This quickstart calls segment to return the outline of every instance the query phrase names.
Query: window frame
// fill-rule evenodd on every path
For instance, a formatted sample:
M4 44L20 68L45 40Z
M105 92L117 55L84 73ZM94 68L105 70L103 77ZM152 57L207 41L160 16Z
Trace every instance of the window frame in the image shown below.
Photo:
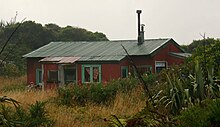
M59 71L57 70L48 70L47 73L47 82L50 83L55 83L53 82L58 83L59 81ZM51 80L50 76L50 72L57 72L57 80Z
M152 73L153 73L152 69L152 65L140 65L138 66L137 67L138 71L140 71L140 68L149 68L151 74ZM145 71L145 73L146 73L146 72ZM144 73L143 72L143 74L144 74Z
M94 65L90 64L92 65L82 65L82 83L101 83L102 80L101 79L102 74L101 65ZM99 75L98 74L99 78L99 81L98 82L94 82L93 79L93 69L94 67L98 67ZM90 70L90 81L88 82L85 81L85 68L87 68L87 66Z
M155 61L155 73L159 73L161 72L157 72L157 67L159 66L156 66L156 63L163 63L161 62L165 63L165 65L164 69L167 69L168 67L168 62L166 61Z
M126 78L128 77L128 66L121 66L121 78ZM123 72L124 68L126 72L126 76L124 77L123 76Z
M76 67L72 67L70 68L64 68L64 83L67 84L72 83L76 83L77 77L77 71ZM71 76L73 76L71 80L67 80L67 74L68 76L67 72L68 74L71 70L75 73ZM75 74L75 75L74 76L74 74Z
M36 85L40 85L38 84L42 83L42 77L43 79L42 75L42 71L43 73L42 69L37 68L36 71L36 82L35 80ZM41 75L39 75L39 72L41 72ZM41 80L40 81L40 79L41 79Z

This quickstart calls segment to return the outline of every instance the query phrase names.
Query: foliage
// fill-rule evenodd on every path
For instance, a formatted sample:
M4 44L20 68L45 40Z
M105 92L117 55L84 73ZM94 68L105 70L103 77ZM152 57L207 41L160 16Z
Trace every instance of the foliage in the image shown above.
M208 106L207 106L209 110L209 115L208 113L207 120L209 121L210 125L208 126L214 126L215 127L220 126L220 111L219 106L220 108L220 100L218 99L214 100L212 100Z
M26 66L25 62L26 63L25 59L22 59L22 55L23 55L40 47L52 41L104 41L108 40L105 34L98 32L92 32L82 28L74 27L70 26L64 27L59 27L58 25L54 24L45 24L47 25L43 26L40 24L33 21L26 21L20 24L22 25L19 28L12 37L9 42L6 46L5 50L0 54L0 64L1 70L0 75L9 76L15 76L20 75L25 73ZM4 22L3 19L0 23L0 49L2 49L6 41L15 29L19 24L20 23L16 22L16 16L14 19L9 22Z
M120 119L115 116L113 120L110 120L113 125L118 126L175 126L179 123L173 118L177 115L183 114L180 119L180 123L182 124L182 120L188 120L183 126L203 126L216 125L216 123L210 121L218 121L219 119L217 116L219 115L217 109L218 103L213 104L209 110L209 112L204 112L204 109L196 108L195 104L196 105L202 106L205 100L210 99L215 99L219 97L219 85L213 79L213 68L206 68L207 74L207 79L205 80L206 75L204 74L204 70L197 60L194 64L194 69L186 73L184 69L190 69L187 67L174 68L166 70L163 74L166 80L164 80L164 85L166 85L165 89L163 89L153 96L149 98L147 102L146 107L135 115L125 119ZM186 109L189 109L188 112L184 113ZM198 114L202 114L202 116L197 116ZM196 121L192 123L191 119ZM191 110L190 109L191 107L195 107ZM199 113L203 111L203 114ZM208 118L206 117L208 114ZM125 121L125 123L122 122Z
M124 79L112 80L112 81L107 83L107 84L84 84L80 86L76 85L77 86L69 86L58 88L57 93L58 91L58 95L57 99L59 104L70 106L74 104L80 105L84 105L88 102L90 102L98 104L107 104L112 101L115 97L117 92L127 93L134 89L138 84L137 85L137 80L134 78L126 78Z
M19 107L19 103L15 100L11 98L5 96L1 96L0 99L0 125L3 126L7 127L16 126L17 124L20 125L20 122L15 119L14 120L12 116L16 114L17 113L11 112L12 111L12 107L6 106L5 103L9 103L13 104L15 108L18 108Z
M176 119L180 120L177 122L179 122L179 126L182 127L207 127L208 124L207 119L207 115L208 115L206 111L207 110L202 109L198 104L197 106L195 106L181 113L181 115L176 118Z
M98 104L102 103L105 104L112 100L115 97L116 93L116 88L112 85L103 86L102 84L92 84L88 85L84 84L83 86L63 87L59 88L58 91L58 101L60 104L70 106L74 104L85 106L86 102L92 102Z
M60 89L59 87L57 91L58 95L58 99L57 99L59 104L70 106L72 105L73 97L74 95L72 89L68 87L61 87Z
M9 63L11 64L7 63L9 64L4 64L1 68L0 76L1 75L8 76L9 77L13 77L20 76L20 72L18 71L20 71L18 67L19 66L14 65L16 64L13 64Z
M190 61L198 61L203 67L203 69L210 68L214 68L214 76L216 76L219 70L220 56L220 40L216 39L202 39L204 40L195 41L200 44L200 46L196 48L191 58L190 57Z
M188 127L190 126L195 127L193 126L201 127L205 127L209 126L214 127L220 126L220 112L219 108L220 104L220 100L219 99L215 99L213 100L208 100L204 101L202 105L195 105L194 107L190 108L185 111L180 114L182 115L177 116L176 119L178 120L179 124L180 127Z
M32 127L45 126L51 126L53 125L53 121L51 120L50 119L46 110L45 109L45 104L47 103L43 102L39 102L37 100L35 104L30 105L29 109L29 113L30 111L28 122L29 120L28 125L28 126Z
M4 127L8 127L21 126L30 127L35 126L33 127L42 126L52 126L54 122L48 116L48 114L45 109L45 102L37 102L29 107L28 112L21 107L17 101L11 98L9 98L5 96L1 97L0 98L0 125ZM14 106L7 105L4 103L12 103Z
M175 114L179 113L182 108L184 105L186 97L186 93L188 89L184 89L183 86L183 85L180 79L176 78L174 74L170 75L172 76L166 75L167 76L168 84L168 88L167 95L166 95L161 99L165 99L163 103L165 104L165 107L169 107L172 113Z
M202 47L203 47L205 43L206 46L208 46L215 43L215 41L219 41L220 40L216 40L213 38L206 38L208 39L203 40L205 39L201 40L194 40L191 44L187 45L183 45L182 47L185 51L189 53L193 53L196 52L197 48Z
M116 116L115 115L111 115L111 117L109 121L111 124L112 125L116 127L132 127L136 126L141 127L159 127L163 126L166 127L170 127L175 126L175 124L174 122L170 120L169 116L164 114L160 112L158 107L155 107L155 105L152 105L151 101L148 100L146 103L146 105L143 109L133 116L129 117L131 118L124 119L120 119ZM157 98L152 98L155 99Z
M138 85L138 80L136 78L129 76L131 77L119 79L113 80L107 83L106 86L107 86L111 85L116 87L116 90L124 93L127 93L133 89Z

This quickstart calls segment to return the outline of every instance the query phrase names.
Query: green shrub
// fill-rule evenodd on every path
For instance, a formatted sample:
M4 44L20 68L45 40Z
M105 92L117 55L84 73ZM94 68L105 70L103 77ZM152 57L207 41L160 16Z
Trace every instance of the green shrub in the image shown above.
M7 127L13 127L17 126L28 127L47 126L52 126L54 122L54 121L49 118L48 115L48 114L45 109L45 102L37 102L34 104L33 104L26 110L20 105L19 104L17 101L7 97L3 96L4 97L0 97L0 126ZM12 106L8 104L13 104L13 106ZM7 103L7 105L4 104Z
M177 117L178 120L180 120L179 124L181 125L178 127L207 127L208 125L207 117L208 113L209 112L207 112L198 105L188 109L188 110L182 112L180 116Z
M104 85L100 83L86 84L71 86L66 86L58 88L57 93L58 91L58 95L56 99L55 99L58 103L59 104L70 106L71 106L74 104L80 105L83 106L88 102L90 102L98 104L107 104L112 101L115 97L117 92L127 93L136 87L138 83L137 79L133 78L126 78L124 79L114 80Z
M117 91L116 87L113 85L109 85L111 84L104 86L101 84L93 84L90 89L90 93L91 95L89 96L89 100L90 100L95 103L99 104L101 103L105 104L109 102L113 99L114 99Z
M182 111L181 116L180 114L177 118L178 121L179 119L179 126L182 127L219 127L220 125L220 100L218 99L214 99L216 100L208 100L204 101L202 105L197 105L184 111Z
M36 101L36 103L31 105L30 104L29 111L30 115L29 113L28 126L31 127L46 126L52 126L54 122L55 121L53 121L49 118L48 114L45 109L45 104L47 103L43 102Z
M78 105L82 105L82 106L86 104L86 102L90 102L98 104L105 104L109 102L113 99L114 99L117 91L117 87L116 89L115 85L108 85L104 86L101 84L91 84L87 85L85 84L81 86L74 86L73 89L74 103Z
M67 87L61 87L57 89L58 93L58 98L57 99L59 104L70 106L71 106L73 97L74 95L73 90Z
M212 101L209 105L209 111L208 120L210 124L209 126L215 127L219 127L220 125L220 100L219 99Z
M114 86L117 91L121 92L126 93L130 91L136 87L139 83L138 79L137 79L133 77L128 77L130 78L125 78L121 79L113 80L107 83L107 86L111 85Z
M73 99L75 104L84 106L85 104L88 100L90 95L89 90L89 89L85 84L81 86L74 86L73 91L74 99Z

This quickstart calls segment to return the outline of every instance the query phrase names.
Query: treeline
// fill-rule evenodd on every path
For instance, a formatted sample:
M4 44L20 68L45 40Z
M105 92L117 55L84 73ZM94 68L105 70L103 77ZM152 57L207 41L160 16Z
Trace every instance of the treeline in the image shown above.
M219 43L220 41L219 39L210 38L206 38L206 39L199 40L195 40L191 43L188 45L183 45L181 46L186 52L191 53L195 53L198 47L205 47L203 46L210 47L208 46L212 45L216 43Z
M14 34L6 46L4 50L0 55L0 75L9 76L14 76L24 74L25 72L26 63L24 58L21 56L40 47L52 41L103 41L108 40L105 34L104 34L100 32L92 32L82 28L74 27L71 26L61 27L55 24L50 23L43 26L43 25L39 23L35 23L34 21L26 21L20 24L20 26ZM12 20L9 22L0 21L0 50L3 48L6 42L10 36L19 24L19 23L14 20Z

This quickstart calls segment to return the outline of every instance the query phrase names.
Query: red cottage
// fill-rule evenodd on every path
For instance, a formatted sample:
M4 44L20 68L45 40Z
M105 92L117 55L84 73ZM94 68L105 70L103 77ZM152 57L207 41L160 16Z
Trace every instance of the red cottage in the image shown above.
M141 71L141 73L158 73L163 69L173 65L177 65L184 62L184 58L190 55L190 54L184 52L176 42L172 39L149 39L141 42L129 40L127 41L112 41L90 42L52 42L28 54L24 55L27 59L27 80L28 84L33 83L37 85L42 85L47 88L50 88L67 84L72 83L77 84L90 83L103 82L107 82L113 79L124 78L128 76L128 74L133 72L131 64L130 64L126 54L121 45L125 47L137 66Z

